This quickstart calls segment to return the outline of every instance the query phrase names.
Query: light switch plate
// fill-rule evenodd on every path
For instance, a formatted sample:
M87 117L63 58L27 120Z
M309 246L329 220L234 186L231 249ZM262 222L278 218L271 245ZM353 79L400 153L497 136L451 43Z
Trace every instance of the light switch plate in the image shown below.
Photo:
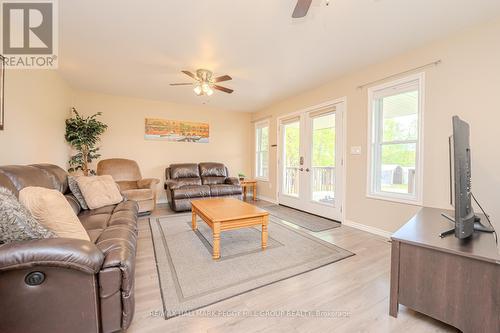
M361 146L351 146L350 151L352 156L353 155L361 155Z

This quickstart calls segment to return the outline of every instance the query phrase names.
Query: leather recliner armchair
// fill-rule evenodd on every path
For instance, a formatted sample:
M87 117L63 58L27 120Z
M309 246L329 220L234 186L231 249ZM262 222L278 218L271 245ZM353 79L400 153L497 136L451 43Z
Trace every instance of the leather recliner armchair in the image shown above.
M66 171L54 165L41 164L26 166L0 166L0 187L5 187L17 195L22 188L29 186L38 186L58 190L64 194L89 235L90 241L66 238L53 238L0 244L0 332L21 333L39 332L106 333L126 330L132 321L134 310L134 279L137 233L138 204L132 200L94 210L82 210L74 196L69 191Z
M126 159L114 158L99 161L97 167L97 175L111 175L118 185L123 196L127 197L127 199L136 201L139 206L139 213L148 213L156 208L156 203L157 185L160 179L152 178L143 179L138 165L135 161Z
M221 163L206 162L197 164L192 163L188 164L173 164L166 168L166 176L165 189L170 207L175 211L186 211L191 209L191 200L200 199L215 197L233 197L241 199L242 195L242 189L238 178L230 177L227 167Z

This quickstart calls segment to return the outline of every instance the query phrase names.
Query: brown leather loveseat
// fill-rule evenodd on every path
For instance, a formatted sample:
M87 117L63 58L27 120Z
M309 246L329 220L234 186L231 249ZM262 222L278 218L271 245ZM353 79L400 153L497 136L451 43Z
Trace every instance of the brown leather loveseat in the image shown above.
M77 201L69 191L66 172L57 166L45 164L41 165L0 167L0 186L8 188L17 195L22 188L29 186L39 186L58 190L64 194L72 206L90 237L91 241L63 238L57 238L18 242L0 245L0 332L16 333L47 332L55 333L60 332L112 332L125 330L131 323L134 312L134 272L136 251L138 204L134 201L128 201L94 210L82 210Z
M175 211L185 211L191 209L191 201L195 199L200 199L214 197L234 197L242 199L242 188L237 177L230 177L227 167L221 163L206 162L197 164L173 164L166 168L166 180L165 187L167 198L171 208Z

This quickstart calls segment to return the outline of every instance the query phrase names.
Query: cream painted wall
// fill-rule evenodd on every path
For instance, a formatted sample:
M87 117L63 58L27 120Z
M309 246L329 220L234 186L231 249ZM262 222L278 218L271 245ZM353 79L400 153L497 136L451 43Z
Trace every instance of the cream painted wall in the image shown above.
M228 167L231 175L236 176L238 172L250 173L250 165L248 160L250 131L248 127L251 117L250 113L236 112L224 112L206 107L196 107L165 102L130 98L96 93L85 91L75 91L73 99L75 105L80 112L86 115L102 112L101 120L110 126L107 131L102 137L101 148L102 159L116 157L134 159L139 163L143 176L161 178L159 197L161 201L166 200L163 188L164 176L164 170L170 163L182 163L212 161L225 163ZM210 140L209 144L195 143L179 143L144 139L144 122L146 117L203 122L208 122L210 126Z
M65 168L67 163L69 149L65 142L64 136L65 128L65 120L69 115L71 103L71 89L56 71L46 70L7 70L5 78L5 130L0 132L0 165L15 164L44 163L53 163Z
M361 84L386 77L439 59L443 61L441 66L426 68L426 92L424 128L424 206L449 208L448 137L451 133L451 116L458 115L471 124L471 139L473 162L473 190L492 216L497 230L500 230L500 152L498 145L500 130L500 43L500 20L458 34L355 72L322 86L277 103L252 115L253 121L271 115L271 144L276 144L276 117L333 99L347 96L347 152L351 146L362 146L362 156L347 155L346 168L347 174L346 219L358 223L390 232L395 231L417 211L419 207L366 198L367 148L367 89L356 89ZM271 148L270 165L270 183L260 182L259 195L272 198L276 198L276 148ZM449 226L442 220L443 230ZM253 129L252 124L252 148L253 153ZM253 166L254 156L252 152L251 157Z

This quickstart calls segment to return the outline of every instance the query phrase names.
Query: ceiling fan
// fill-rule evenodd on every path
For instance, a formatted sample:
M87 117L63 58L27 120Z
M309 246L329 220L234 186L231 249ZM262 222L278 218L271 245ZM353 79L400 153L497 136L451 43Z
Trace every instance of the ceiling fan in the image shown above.
M230 94L234 91L234 90L218 85L215 83L232 80L232 77L228 75L224 75L217 77L213 77L213 73L211 71L204 69L199 69L194 73L184 70L182 72L196 81L193 83L173 83L169 85L173 86L177 86L190 85L194 86L193 91L194 89L195 94L199 96L205 95L210 96L214 93L214 89Z
M313 0L297 0L297 3L293 12L292 17L295 18L301 18L306 16L311 5L312 1ZM330 6L329 5L330 0L326 0L326 6Z

